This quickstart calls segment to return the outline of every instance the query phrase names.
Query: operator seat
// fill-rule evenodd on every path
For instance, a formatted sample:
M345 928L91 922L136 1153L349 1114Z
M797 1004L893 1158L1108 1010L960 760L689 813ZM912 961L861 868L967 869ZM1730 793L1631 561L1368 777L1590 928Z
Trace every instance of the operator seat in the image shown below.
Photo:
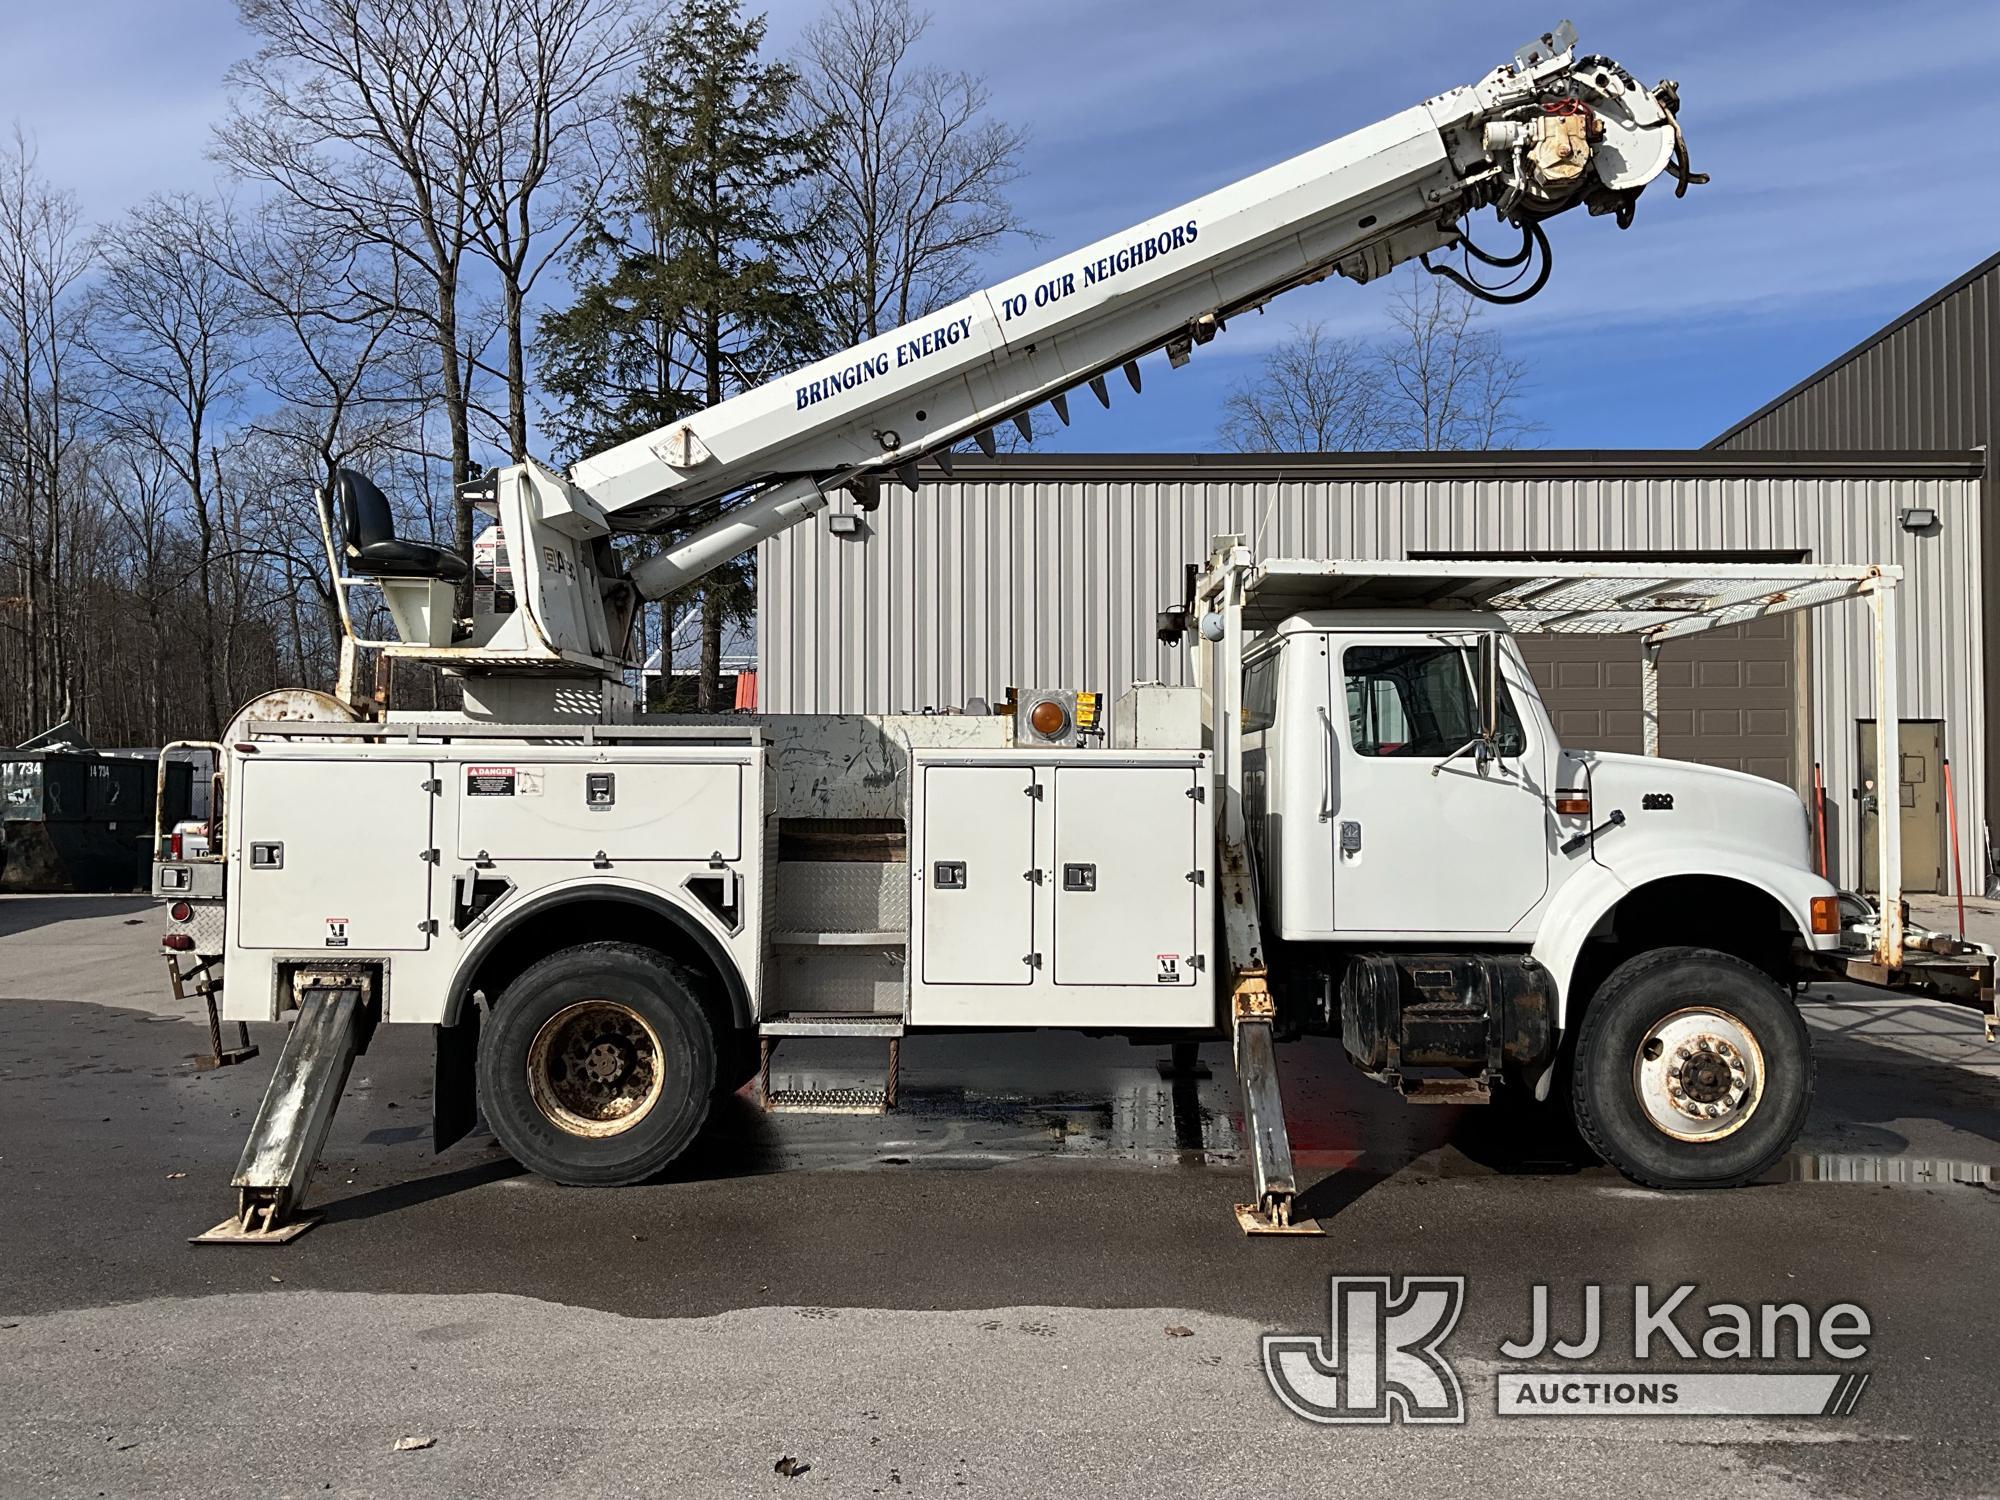
M470 562L458 553L430 544L397 538L391 508L382 491L369 479L351 469L338 470L334 491L342 523L344 561L350 574L378 578L430 578L453 584L469 576Z

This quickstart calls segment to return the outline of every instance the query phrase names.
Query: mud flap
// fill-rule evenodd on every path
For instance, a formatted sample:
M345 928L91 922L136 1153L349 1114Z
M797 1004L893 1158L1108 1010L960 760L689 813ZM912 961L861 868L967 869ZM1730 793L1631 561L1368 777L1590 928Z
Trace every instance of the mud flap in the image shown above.
M477 1121L476 1069L481 1013L477 1002L467 999L456 1025L434 1027L433 1140L436 1154L470 1134Z

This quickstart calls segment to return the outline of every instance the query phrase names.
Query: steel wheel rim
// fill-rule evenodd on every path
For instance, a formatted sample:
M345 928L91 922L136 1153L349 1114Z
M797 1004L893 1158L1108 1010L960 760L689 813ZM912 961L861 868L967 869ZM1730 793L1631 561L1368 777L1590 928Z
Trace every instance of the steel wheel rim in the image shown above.
M611 1137L633 1129L655 1107L665 1092L663 1050L657 1033L643 1016L626 1004L603 999L588 999L565 1006L542 1024L529 1048L526 1074L532 1101L546 1120L568 1133L589 1138Z
M1765 1070L1762 1052L1751 1029L1733 1013L1710 1007L1690 1007L1670 1013L1648 1028L1633 1057L1634 1092L1650 1125L1676 1140L1699 1142L1715 1141L1736 1132L1754 1116L1764 1096Z

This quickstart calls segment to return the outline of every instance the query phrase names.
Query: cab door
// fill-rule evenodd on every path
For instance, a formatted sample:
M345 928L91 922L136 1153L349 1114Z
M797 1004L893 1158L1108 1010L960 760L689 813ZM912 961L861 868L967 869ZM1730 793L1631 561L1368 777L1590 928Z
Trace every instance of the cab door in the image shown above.
M1502 700L1499 756L1482 764L1467 747L1480 726L1471 647L1425 635L1335 636L1328 654L1334 747L1328 835L1332 843L1334 928L1344 934L1497 934L1509 931L1539 903L1547 888L1549 852L1544 793L1535 774L1538 753L1509 697Z

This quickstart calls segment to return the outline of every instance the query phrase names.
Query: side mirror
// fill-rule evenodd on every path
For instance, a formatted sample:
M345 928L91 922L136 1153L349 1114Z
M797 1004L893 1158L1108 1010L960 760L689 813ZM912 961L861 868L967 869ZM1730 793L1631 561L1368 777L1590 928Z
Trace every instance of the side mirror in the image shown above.
M1497 633L1487 632L1478 636L1475 663L1478 706L1480 716L1479 735L1488 745L1497 745L1500 727L1500 684L1498 638Z

